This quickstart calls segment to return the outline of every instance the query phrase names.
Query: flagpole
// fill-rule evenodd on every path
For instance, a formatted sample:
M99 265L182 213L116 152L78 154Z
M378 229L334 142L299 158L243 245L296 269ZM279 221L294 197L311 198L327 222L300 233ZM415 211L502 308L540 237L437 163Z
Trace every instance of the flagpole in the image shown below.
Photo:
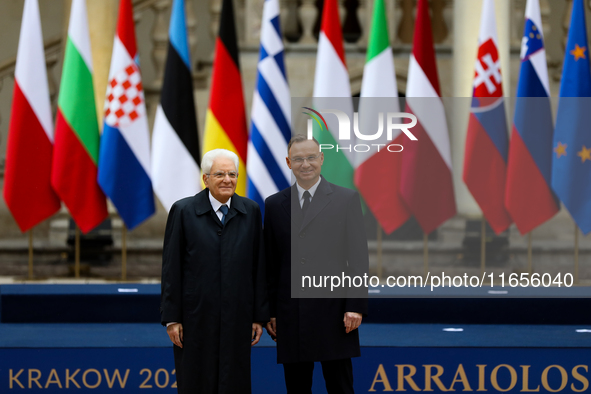
M127 236L127 228L125 224L126 223L123 223L122 228L122 248L121 253L122 265L121 280L126 282L127 278L127 244L126 240Z
M579 244L578 235L579 231L577 226L575 222L575 232L574 253L574 282L576 285L579 284Z
M75 278L80 278L80 230L78 226L79 225L76 225L75 236Z
M33 234L32 236L33 229L32 229L28 231L28 279L31 280L33 279Z
M482 216L481 225L481 273L483 276L485 272L486 250L486 221L484 216Z
M383 251L382 238L382 230L380 225L378 221L377 226L377 274L378 278L382 279L382 255Z
M429 269L429 265L428 246L428 234L424 232L424 240L423 244L424 248L424 277L426 278L428 274Z
M532 237L531 230L528 234L528 272L530 279L533 272L532 253Z

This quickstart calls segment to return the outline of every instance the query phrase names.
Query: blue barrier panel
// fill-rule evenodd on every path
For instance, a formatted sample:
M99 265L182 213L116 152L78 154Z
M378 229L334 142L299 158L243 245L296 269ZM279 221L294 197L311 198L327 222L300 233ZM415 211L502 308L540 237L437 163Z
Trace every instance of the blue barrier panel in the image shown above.
M354 359L355 389L357 393L403 391L423 391L444 392L452 389L458 392L471 391L506 392L583 392L589 389L591 352L587 349L527 348L405 348L378 347L362 349L362 357ZM175 373L171 348L41 348L37 349L0 349L0 392L40 392L47 393L90 392L111 393L175 392ZM252 385L254 394L285 393L282 368L275 363L275 348L261 347L252 351ZM315 370L314 393L325 393L319 364Z
M449 327L444 325L398 325L362 324L360 334L362 357L353 359L356 393L404 391L511 392L584 392L589 390L591 354L591 329L578 326L533 326L501 325ZM0 324L0 393L25 392L62 393L74 392L117 393L174 392L175 373L171 345L163 327L153 324ZM252 349L252 385L254 394L285 393L282 367L277 365L274 344L265 332L260 344ZM320 365L316 364L313 393L325 393Z

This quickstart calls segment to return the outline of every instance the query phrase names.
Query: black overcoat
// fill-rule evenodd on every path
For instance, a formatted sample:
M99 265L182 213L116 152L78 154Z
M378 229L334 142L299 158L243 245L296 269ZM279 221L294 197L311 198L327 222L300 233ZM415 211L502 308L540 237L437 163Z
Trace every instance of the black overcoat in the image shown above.
M346 334L343 320L345 312L367 313L367 298L291 298L291 261L296 268L325 266L330 263L332 273L335 267L340 271L355 275L367 274L368 260L368 249L359 196L355 191L332 184L322 178L309 207L306 217L302 216L296 185L266 198L264 228L267 261L267 269L271 317L277 317L277 351L278 363L285 363L305 361L325 361L360 356L358 329Z
M234 194L223 226L214 211L209 200L209 190L205 189L197 195L177 201L170 210L166 226L163 254L161 306L161 321L164 326L169 322L179 322L183 324L183 349L174 346L176 373L179 393L235 394L251 392L250 358L252 323L269 321L268 297L266 287L263 237L260 208L255 202Z

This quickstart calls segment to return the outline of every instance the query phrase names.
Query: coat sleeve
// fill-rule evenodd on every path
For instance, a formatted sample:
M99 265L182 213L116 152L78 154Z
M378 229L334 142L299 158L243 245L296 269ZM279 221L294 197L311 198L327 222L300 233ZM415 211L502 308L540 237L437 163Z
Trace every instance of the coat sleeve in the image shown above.
M277 317L277 290L279 279L279 262L280 257L277 251L277 242L273 239L274 237L271 218L272 214L272 209L267 199L265 202L265 210L266 214L264 218L264 234L266 258L266 264L267 284L269 296L269 301L270 317Z
M182 209L174 204L169 213L166 226L163 248L161 287L161 304L160 308L161 318L161 322L164 326L169 322L183 322L182 309L182 277L183 255L185 248L185 240L182 221Z
M348 269L350 277L357 276L364 277L369 271L369 257L367 239L359 195L356 191L348 203L347 216L346 233L347 239ZM354 288L348 292L346 302L346 312L356 312L366 315L368 310L368 289L363 286L359 288Z
M265 323L269 321L269 300L267 288L266 267L265 249L260 208L256 205L255 213L256 217L256 242L257 242L253 276L254 282L254 301L253 322Z

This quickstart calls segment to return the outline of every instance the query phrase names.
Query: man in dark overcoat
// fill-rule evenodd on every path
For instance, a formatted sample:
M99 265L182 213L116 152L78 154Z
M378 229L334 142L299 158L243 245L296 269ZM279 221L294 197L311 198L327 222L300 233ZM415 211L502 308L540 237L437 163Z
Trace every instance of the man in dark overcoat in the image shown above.
M270 335L277 341L277 362L283 364L286 384L288 394L311 394L313 368L315 360L321 362L328 394L344 394L353 393L353 376L351 358L360 356L358 327L361 323L362 315L367 313L367 288L362 288L353 295L366 294L361 298L348 297L346 290L341 298L292 298L292 292L302 291L301 296L314 289L304 286L297 288L301 279L297 277L292 287L293 273L308 272L330 272L336 275L362 275L367 273L368 261L368 250L359 195L356 191L334 185L319 175L324 158L315 139L308 140L305 136L294 136L288 146L287 164L296 178L294 185L267 198L265 204L264 234L267 253L267 273L269 280L269 292L271 319L266 328Z
M250 348L259 341L263 326L269 319L261 213L258 204L235 193L239 164L237 155L227 150L217 149L205 154L202 161L203 179L206 189L194 196L177 201L169 212L164 239L161 300L161 319L173 344L178 392L196 394L231 394L251 392Z

